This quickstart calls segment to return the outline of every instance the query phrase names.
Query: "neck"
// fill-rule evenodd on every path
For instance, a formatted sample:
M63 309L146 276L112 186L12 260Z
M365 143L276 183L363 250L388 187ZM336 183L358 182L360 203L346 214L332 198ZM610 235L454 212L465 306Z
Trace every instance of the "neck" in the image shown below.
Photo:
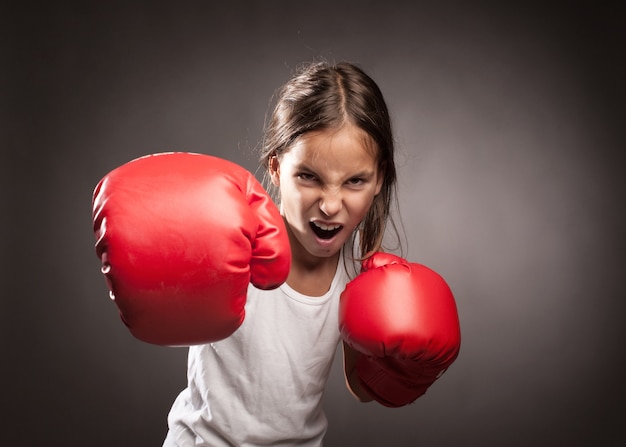
M318 297L323 295L329 290L336 272L337 266L339 259L339 254L329 258L323 258L325 262L320 262L313 264L301 263L293 261L287 280L287 284L293 289L305 295L312 297Z
M329 257L320 257L314 256L309 253L296 241L292 241L292 262L290 271L287 279L287 283L290 287L299 292L308 296L320 296L325 294L329 289L336 271L340 256L340 251Z

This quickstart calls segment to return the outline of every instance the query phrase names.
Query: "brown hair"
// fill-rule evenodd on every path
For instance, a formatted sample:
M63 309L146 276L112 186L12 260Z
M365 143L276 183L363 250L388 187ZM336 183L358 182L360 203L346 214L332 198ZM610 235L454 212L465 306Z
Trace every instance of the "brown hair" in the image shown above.
M384 177L380 193L376 196L370 209L360 225L360 256L365 257L382 248L382 243L388 221L391 221L397 236L397 230L390 216L391 201L395 199L396 179L396 171L394 159L394 144L390 119L387 106L378 85L357 65L346 62L331 64L324 62L316 62L302 66L293 78L277 91L276 102L272 113L266 123L263 144L261 150L261 161L267 172L272 157L279 157L288 150L301 135L311 131L339 127L348 122L355 125L366 133L375 144L377 151L378 171ZM271 182L266 181L266 186L271 189Z

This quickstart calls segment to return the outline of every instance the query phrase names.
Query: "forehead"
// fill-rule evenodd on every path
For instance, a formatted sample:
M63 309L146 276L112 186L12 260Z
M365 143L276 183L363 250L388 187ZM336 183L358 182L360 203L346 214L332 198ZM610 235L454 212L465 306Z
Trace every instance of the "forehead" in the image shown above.
M316 166L325 166L329 167L338 166L346 167L352 165L362 169L368 165L372 165L371 169L375 168L377 160L378 150L377 146L373 140L366 132L351 124L347 124L339 128L331 128L308 132L300 137L286 154L295 163L303 163Z

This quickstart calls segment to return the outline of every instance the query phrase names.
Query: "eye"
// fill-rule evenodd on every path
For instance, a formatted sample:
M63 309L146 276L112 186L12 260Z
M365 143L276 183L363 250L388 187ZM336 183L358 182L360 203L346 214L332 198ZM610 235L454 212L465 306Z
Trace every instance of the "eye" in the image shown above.
M312 182L317 180L316 176L308 172L300 172L296 174L297 178L303 181L308 182Z
M364 184L366 180L360 177L353 177L355 178L350 178L347 182L348 185L351 186L360 186Z

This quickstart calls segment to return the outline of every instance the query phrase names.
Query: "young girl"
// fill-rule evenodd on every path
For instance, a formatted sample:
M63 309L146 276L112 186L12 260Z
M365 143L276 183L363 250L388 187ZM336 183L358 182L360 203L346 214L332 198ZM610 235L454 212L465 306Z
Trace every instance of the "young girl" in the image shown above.
M267 171L268 188L274 189L287 230L292 253L291 267L286 283L270 292L249 285L245 321L235 333L222 341L190 347L188 358L188 385L175 400L168 417L169 431L163 446L250 446L255 445L320 446L326 431L327 421L322 408L322 396L340 337L338 326L339 295L357 272L353 262L381 249L396 182L393 139L388 111L381 92L375 82L358 67L349 63L314 63L305 67L279 91L275 108L267 124L262 153L262 162ZM343 343L346 383L356 398L362 401L372 400L353 373L357 352Z

